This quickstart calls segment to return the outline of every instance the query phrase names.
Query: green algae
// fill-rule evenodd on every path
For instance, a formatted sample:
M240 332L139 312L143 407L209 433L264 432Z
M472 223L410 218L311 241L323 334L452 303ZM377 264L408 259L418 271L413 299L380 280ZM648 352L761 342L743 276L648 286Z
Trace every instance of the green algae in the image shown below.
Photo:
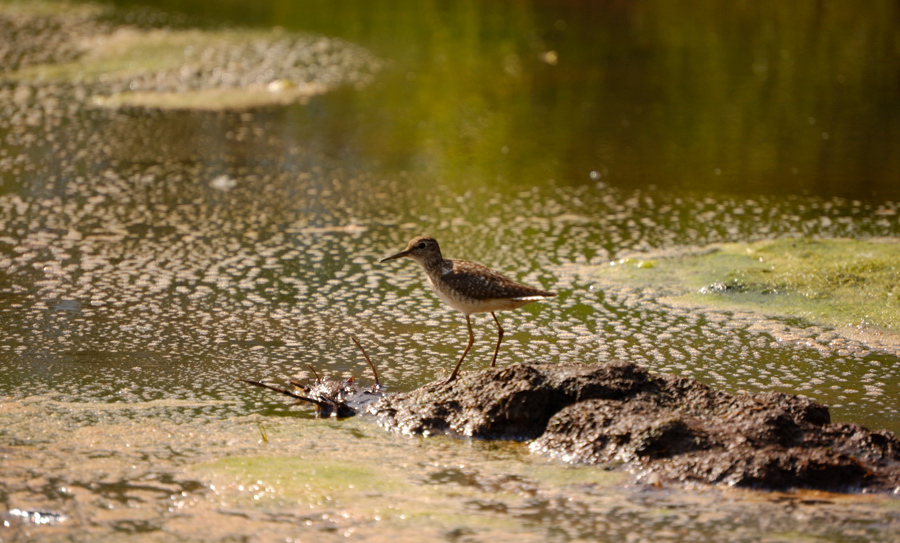
M1 0L0 5L4 13L12 15L43 16L49 16L61 14L96 17L104 15L110 11L110 7L94 3L87 3L52 0Z
M93 37L81 43L85 54L79 60L70 62L40 64L22 69L11 75L18 80L71 81L81 81L91 83L107 80L126 79L147 73L179 68L185 61L188 52L195 48L232 46L272 37L273 33L256 30L235 30L203 31L198 29L178 30L164 29L142 30L123 26L110 34Z
M62 38L73 55L65 61L46 61L0 71L3 78L21 83L43 85L78 85L86 88L90 104L103 107L133 106L175 110L237 110L294 103L306 103L310 97L347 85L361 88L368 85L381 62L363 48L339 39L274 29L251 29L233 28L213 30L195 28L183 29L162 28L146 29L100 21L101 8L76 10L61 9L57 12L47 12L55 3L40 2L33 8L17 4L3 5L4 9L32 19L51 17L59 24L74 29ZM80 32L71 24L75 21L91 21Z
M262 492L267 487L272 499L285 502L303 502L312 505L321 505L336 498L341 501L358 503L364 496L381 495L387 492L395 492L408 487L395 479L395 474L371 465L349 461L345 458L284 457L269 455L225 457L204 468L233 478L242 487ZM253 498L258 501L259 494L253 494Z
M850 330L856 335L865 331L882 336L900 336L900 240L888 238L862 240L786 238L748 243L727 243L678 254L657 254L622 259L596 270L596 276L637 287L659 289L668 302L693 306L709 306L722 309L751 311L769 315L801 318L815 324Z
M439 501L448 492L435 484L424 484L420 477L410 477L410 458L395 457L396 462L384 462L389 456L372 452L372 448L362 442L337 455L323 455L312 446L306 454L283 456L272 454L227 457L198 467L198 471L217 481L216 487L231 486L248 492L240 501L247 505L253 503L303 504L313 508L326 505L349 507L375 514L381 508L385 497L409 518L418 515L434 516L433 506L422 509L419 504ZM485 462L474 462L476 467L443 466L447 474L437 478L444 483L457 481L452 494L475 499L489 495L492 500L515 500L518 487L499 485L490 491L484 489L492 487L491 478L500 473L524 486L548 485L560 488L575 488L587 485L607 487L624 483L628 475L591 466L561 465L530 455L519 460L526 460L526 465ZM473 459L460 456L464 464L473 465Z
M110 35L96 37L82 42L84 54L79 60L70 62L40 64L24 68L11 75L18 80L34 80L58 82L68 81L97 82L103 79L117 79L133 77L149 71L155 71L176 67L183 58L185 48L192 44L216 41L221 42L231 37L224 33L204 33L195 30L185 31L171 31L161 30L145 31L124 28Z
M258 453L224 457L194 466L191 473L210 483L218 502L226 507L269 514L306 510L318 524L324 519L340 526L360 526L376 523L384 530L415 530L431 539L457 527L480 532L527 535L527 528L512 514L485 514L482 508L498 507L508 513L529 509L532 496L537 493L576 495L585 484L612 489L627 477L621 473L612 474L593 467L571 467L532 455L519 443L470 442L442 437L425 440L408 438L385 432L368 423L356 420L310 425L277 424L270 433L268 443Z
M94 106L113 107L127 106L164 109L183 109L213 111L228 110L240 110L263 106L284 105L292 103L305 103L311 97L325 92L326 88L316 85L280 85L276 91L273 84L273 90L261 89L252 90L242 89L207 89L178 92L124 92L109 96L94 96L93 101Z
M317 421L287 417L199 417L188 404L151 404L160 409L149 416L90 402L75 410L53 398L34 396L22 401L0 397L0 418L4 423L0 444L4 465L3 491L9 508L56 513L78 521L50 527L12 526L12 540L72 541L119 541L127 531L129 541L274 541L332 539L341 536L361 541L424 541L453 539L502 541L597 540L603 535L637 533L649 541L664 526L674 541L694 541L693 535L718 528L728 532L778 536L777 528L822 535L830 542L843 526L860 526L868 536L895 532L897 501L880 495L807 499L810 493L768 495L746 490L644 492L628 483L632 475L591 466L571 466L529 453L526 444L445 438L410 438L390 433L365 420ZM259 440L258 425L263 419L270 439ZM772 524L758 527L752 519L771 515ZM150 528L130 533L134 526ZM96 417L84 418L93 409Z

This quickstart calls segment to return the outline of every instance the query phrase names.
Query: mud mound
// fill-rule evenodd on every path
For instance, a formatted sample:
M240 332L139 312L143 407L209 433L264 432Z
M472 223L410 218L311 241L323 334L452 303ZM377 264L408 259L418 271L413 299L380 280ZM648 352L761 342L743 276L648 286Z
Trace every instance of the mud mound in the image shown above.
M446 386L431 384L411 392L387 396L369 409L384 427L404 433L426 435L445 434L486 439L533 440L530 446L533 451L575 463L614 465L640 473L641 478L655 483L690 482L744 486L768 489L808 488L835 491L892 491L900 486L900 442L890 432L869 430L858 425L831 423L828 408L808 398L778 393L734 395L715 390L691 379L653 374L632 363L616 362L597 366L578 365L552 366L517 365L468 374Z

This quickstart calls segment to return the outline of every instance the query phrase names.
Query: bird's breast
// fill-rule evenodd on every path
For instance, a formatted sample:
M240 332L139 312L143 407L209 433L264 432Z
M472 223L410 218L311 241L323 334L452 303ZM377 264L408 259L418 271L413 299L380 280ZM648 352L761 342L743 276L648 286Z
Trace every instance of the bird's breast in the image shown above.
M479 308L480 301L465 295L441 282L440 279L428 274L427 277L429 284L441 300L453 308L467 315L480 311Z

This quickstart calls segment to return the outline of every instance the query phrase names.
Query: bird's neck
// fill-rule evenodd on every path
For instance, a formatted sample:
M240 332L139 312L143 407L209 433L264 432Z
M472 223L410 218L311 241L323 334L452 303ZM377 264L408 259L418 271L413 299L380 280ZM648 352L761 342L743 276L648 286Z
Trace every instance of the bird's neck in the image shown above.
M440 271L448 261L443 258L441 254L437 254L435 255L430 255L426 258L421 261L420 263L427 273L431 274Z

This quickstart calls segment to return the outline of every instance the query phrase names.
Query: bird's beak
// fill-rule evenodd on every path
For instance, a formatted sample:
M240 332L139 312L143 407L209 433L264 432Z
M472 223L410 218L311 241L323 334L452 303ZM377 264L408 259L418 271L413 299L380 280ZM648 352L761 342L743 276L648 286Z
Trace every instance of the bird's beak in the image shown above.
M403 257L409 256L409 255L411 251L407 249L407 250L402 251L391 256L385 258L380 261L381 263L391 260Z

